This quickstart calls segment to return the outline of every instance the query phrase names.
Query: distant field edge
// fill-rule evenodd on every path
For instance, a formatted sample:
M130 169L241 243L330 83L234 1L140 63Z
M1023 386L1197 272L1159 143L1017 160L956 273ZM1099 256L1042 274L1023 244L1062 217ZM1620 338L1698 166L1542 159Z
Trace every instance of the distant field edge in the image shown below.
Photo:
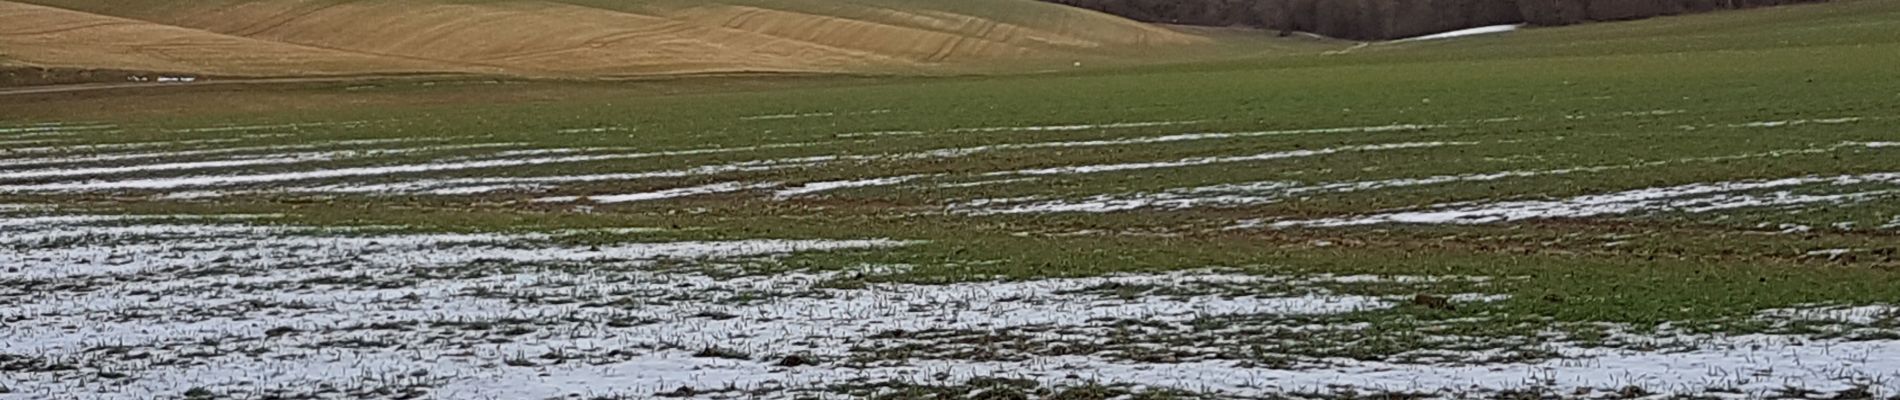
M1336 38L1371 41L1391 40L1477 27L1512 24L1554 26L1619 21L1742 9L1828 2L1833 0L1423 0L1371 0L1355 1L1285 0L1040 0L1098 11L1145 22L1216 27L1238 26L1280 31L1284 33L1307 32Z

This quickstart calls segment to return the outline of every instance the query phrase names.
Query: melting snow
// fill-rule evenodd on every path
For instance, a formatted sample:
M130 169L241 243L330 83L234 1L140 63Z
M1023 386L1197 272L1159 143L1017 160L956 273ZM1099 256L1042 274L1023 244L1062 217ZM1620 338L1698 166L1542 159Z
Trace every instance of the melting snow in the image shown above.
M1002 144L961 148L939 149L911 155L900 156L896 158L931 158L954 157L999 150L1011 150L1151 144L1187 141L1212 140L1326 133L1369 133L1424 130L1443 127L1439 125L1394 124L1396 125L1374 126L1242 132L1196 133L1143 137L1095 140L1038 142L1034 143Z
M1027 177L1023 178L994 179L974 181L970 182L952 183L946 183L938 186L942 188L965 188L987 186L1013 183L1030 182L1039 180L1041 178Z
M1869 324L1885 320L1900 318L1900 308L1892 305L1870 305L1866 306L1817 306L1766 310L1759 314L1764 318L1772 320L1858 324Z
M1374 145L1348 146L1311 150L1300 150L1273 152L1242 156L1204 157L1162 162L1110 164L1062 167L995 172L984 174L988 176L1009 175L1051 175L1080 174L1149 169L1185 167L1225 163L1260 161L1316 156L1357 151L1377 151L1426 148L1477 144L1474 142L1412 142Z
M848 112L844 113L836 112L789 113L785 114L761 115L738 118L743 121L775 120L793 119L814 118L844 116L869 115L886 114L893 110L885 109L858 112Z
M0 140L0 146L34 145L40 145L44 144L62 142L62 139L25 139L21 140Z
M9 139L42 136L70 136L89 131L96 131L116 129L117 125L104 124L86 125L74 125L51 124L47 125L0 128L0 137Z
M752 183L728 182L717 184L640 193L614 195L570 196L547 197L534 200L540 203L557 203L586 201L592 203L606 204L636 202L668 199L709 194L728 193L779 186L775 183Z
M546 398L621 394L641 398L685 387L705 389L732 387L762 392L701 394L789 399L830 384L915 380L922 375L949 385L978 377L1023 378L1050 384L1125 383L1247 396L1342 388L1449 393L1541 386L1567 394L1577 389L1640 386L1662 393L1711 387L1762 396L1789 384L1815 390L1842 390L1857 382L1890 392L1900 367L1900 342L1844 342L1766 335L1688 337L1686 351L1662 352L1553 346L1565 358L1535 363L1405 364L1332 359L1320 366L1290 369L1225 361L1143 362L1086 353L1008 362L922 357L847 367L835 364L862 346L910 344L900 333L967 330L1065 338L1064 330L1087 332L1124 320L1178 324L1206 317L1327 315L1392 307L1389 300L1324 292L1122 297L1090 288L1308 282L1407 282L1457 278L1324 276L1303 280L1197 271L1164 274L935 285L879 284L843 289L825 284L840 276L885 273L894 266L830 273L786 273L720 278L654 266L664 258L713 267L719 260L807 251L901 246L893 241L750 241L618 244L586 249L545 242L546 235L360 233L174 220L175 226L110 216L15 216L0 219L11 227L0 239L0 248L31 248L0 255L19 270L0 277L11 282L61 282L33 292L14 291L0 309L9 319L0 348L20 368L0 372L16 399L67 396L108 399L175 395L197 386L231 394L310 393L329 386L338 397L363 397L376 390L421 387L430 398ZM1788 314L1853 321L1877 319L1881 309L1788 310ZM794 354L819 365L779 367L780 360ZM708 348L730 349L733 359L694 356ZM1460 298L1480 302L1498 297L1465 293Z
M1845 117L1843 118L1789 120L1753 122L1744 124L1732 125L1733 127L1756 128L1768 128L1792 126L1796 126L1810 124L1841 124L1857 122L1864 119L1857 117Z
M351 158L420 152L434 149L423 148L417 149L365 150L261 155L238 159L150 164L115 167L63 168L0 172L0 180L10 180L119 174L143 172L170 171L226 168L250 166L280 165L306 163Z
M1471 36L1495 34L1512 32L1520 29L1523 25L1496 25L1465 29L1396 40L1392 42L1404 42L1438 40L1458 38Z
M1696 213L1751 207L1785 206L1807 204L1834 204L1892 195L1896 190L1883 190L1831 195L1808 195L1782 191L1759 195L1744 194L1739 192L1820 184L1840 186L1874 183L1881 184L1900 183L1900 173L1878 173L1874 174L1791 178L1771 180L1704 183L1634 190L1607 194L1582 196L1560 200L1439 205L1420 211L1406 211L1366 216L1275 222L1270 225L1277 228L1300 227L1337 227L1392 223L1431 224L1481 224L1552 218L1575 218L1627 213L1643 210L1669 210Z
M804 184L798 187L779 190L774 196L782 199L841 189L896 185L937 175L921 174L893 177L853 180L813 182Z
M927 134L921 131L873 131L869 132L854 132L834 135L839 138L851 138L874 137L897 136L914 136Z
M1832 146L1719 156L1641 162L1621 165L1587 166L1544 170L1506 171L1410 178L1307 184L1284 181L1271 181L1216 185L1176 189L1153 193L1101 195L1076 200L1027 198L978 200L959 205L961 212L983 215L990 214L1055 213L1068 212L1099 213L1148 208L1179 209L1213 206L1241 206L1274 203L1293 196L1326 193L1342 193L1458 183L1481 182L1518 178L1616 171L1690 163L1713 162L1760 158L1770 158L1801 154L1820 154L1843 148L1869 146L1863 142L1845 142Z
M556 133L561 134L601 133L610 132L621 132L632 131L636 130L624 127L612 126L614 127L573 128L556 130Z
M564 183L627 181L661 178L677 178L739 172L754 172L813 166L836 160L833 156L811 157L747 161L677 170L579 175L519 177L495 177L420 179L391 183L365 184L343 184L285 189L290 192L309 193L350 193L460 195L488 193L509 190L525 190L546 188L550 185Z
M377 121L358 120L351 121L315 122L253 125L235 125L193 128L171 129L166 132L185 133L239 132L284 129L294 131L298 131L304 128L331 127L357 127L367 125Z
M1633 111L1619 112L1612 115L1616 116L1627 117L1667 116L1668 115L1674 115L1687 113L1687 110L1675 109L1669 109L1665 110Z
M198 139L192 140L116 143L81 145L50 146L25 148L0 149L0 153L81 153L108 150L135 149L144 148L233 143L244 141L245 139L231 138L229 139Z
M364 146L419 141L428 139L379 139L377 140L356 140L297 145L254 146L160 152L124 153L111 153L82 156L57 157L15 158L10 159L0 158L0 166L44 165L136 160L160 158L183 157L258 152L270 152L339 147Z
M974 132L983 133L1006 132L1042 132L1077 131L1103 129L1122 129L1173 126L1198 124L1206 121L1200 120L1190 121L1165 121L1112 123L1032 126L962 128L946 130L950 133L965 133Z
M10 185L0 186L0 192L35 192L90 191L125 189L143 189L154 190L242 185L304 180L387 175L394 174L447 171L610 160L631 159L653 157L672 153L628 153L538 158L501 159L400 165L375 167L360 167L246 175L214 175L118 180L100 180L80 182L60 182L30 185Z

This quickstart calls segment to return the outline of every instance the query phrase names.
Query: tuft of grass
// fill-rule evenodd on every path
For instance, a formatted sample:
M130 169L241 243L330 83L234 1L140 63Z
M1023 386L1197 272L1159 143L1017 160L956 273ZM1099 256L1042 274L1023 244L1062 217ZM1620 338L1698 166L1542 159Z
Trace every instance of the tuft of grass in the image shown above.
M734 349L711 346L694 353L694 357L707 358L716 358L745 361L749 361L753 358L751 354L746 352Z

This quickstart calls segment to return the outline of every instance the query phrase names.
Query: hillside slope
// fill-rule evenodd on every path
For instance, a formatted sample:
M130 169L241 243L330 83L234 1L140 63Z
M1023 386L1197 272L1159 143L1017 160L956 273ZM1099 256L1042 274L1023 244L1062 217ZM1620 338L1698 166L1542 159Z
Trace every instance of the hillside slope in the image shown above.
M443 63L364 54L239 37L154 23L20 3L0 1L0 52L9 62L48 67L74 68L101 67L136 70L188 72L224 75L315 74L370 73L416 71L471 71L464 67Z
M953 5L907 0L813 1L809 0L465 1L437 0L216 0L160 1L25 0L0 3L0 54L29 65L86 66L237 75L291 75L401 71L428 72L482 72L537 76L594 76L750 72L825 72L872 73L962 71L1002 64L1107 58L1159 48L1207 43L1207 39L1096 12L1026 0L972 0Z

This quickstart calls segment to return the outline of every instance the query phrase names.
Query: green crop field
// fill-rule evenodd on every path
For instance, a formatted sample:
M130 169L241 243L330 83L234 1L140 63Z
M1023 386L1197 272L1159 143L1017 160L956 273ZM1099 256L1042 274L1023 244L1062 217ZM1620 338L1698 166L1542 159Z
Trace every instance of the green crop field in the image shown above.
M1861 0L1418 42L1294 47L1240 60L1028 74L918 78L865 76L725 77L607 82L445 78L0 95L0 398L1045 398L1883 398L1900 395L1900 67L1900 1Z

